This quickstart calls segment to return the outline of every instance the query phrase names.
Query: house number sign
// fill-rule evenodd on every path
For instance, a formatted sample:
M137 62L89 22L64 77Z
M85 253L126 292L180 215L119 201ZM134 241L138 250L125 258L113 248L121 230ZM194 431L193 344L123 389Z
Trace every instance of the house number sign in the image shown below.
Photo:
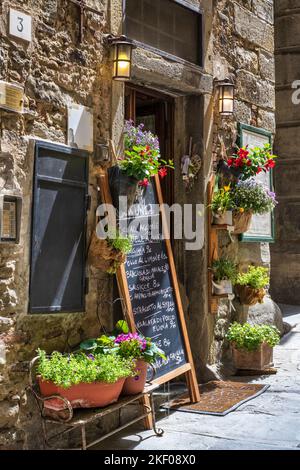
M9 34L13 36L21 39L28 42L31 42L32 36L32 20L31 16L19 11L15 10L11 8L9 14Z

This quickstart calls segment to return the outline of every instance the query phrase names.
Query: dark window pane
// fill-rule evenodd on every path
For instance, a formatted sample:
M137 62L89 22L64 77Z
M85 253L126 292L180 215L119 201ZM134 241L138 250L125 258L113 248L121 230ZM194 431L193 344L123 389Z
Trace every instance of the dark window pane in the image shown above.
M202 50L201 37L201 14L185 7L171 0L126 0L126 6L125 27L127 36L132 39L136 40L196 64L201 65L201 54Z

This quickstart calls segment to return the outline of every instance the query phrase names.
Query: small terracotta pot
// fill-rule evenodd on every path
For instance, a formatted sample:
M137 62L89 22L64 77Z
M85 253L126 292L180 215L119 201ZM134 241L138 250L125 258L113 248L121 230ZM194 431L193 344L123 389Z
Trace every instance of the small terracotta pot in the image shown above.
M235 288L241 304L250 306L254 305L258 303L263 303L266 292L265 289L254 289L248 286L236 285Z
M122 391L123 396L124 395L134 395L142 392L144 389L146 383L147 375L148 364L144 361L140 360L136 361L136 365L135 369L138 374L135 376L126 378Z
M237 211L233 211L233 221L234 229L233 234L236 235L244 233L248 231L250 227L252 219L252 212L248 211L241 213Z
M41 395L45 397L53 395L59 395L67 399L71 404L73 408L83 408L104 407L117 401L121 392L125 379L123 378L112 384L103 382L85 383L78 384L65 389L56 385L50 381L45 381L40 377L38 377L38 381L40 389ZM45 407L57 411L65 409L63 402L64 401L54 398L53 399L45 401Z
M254 351L248 351L244 349L238 349L233 345L232 349L234 364L237 369L256 370L263 370L273 365L273 348L266 343L262 343L258 349Z

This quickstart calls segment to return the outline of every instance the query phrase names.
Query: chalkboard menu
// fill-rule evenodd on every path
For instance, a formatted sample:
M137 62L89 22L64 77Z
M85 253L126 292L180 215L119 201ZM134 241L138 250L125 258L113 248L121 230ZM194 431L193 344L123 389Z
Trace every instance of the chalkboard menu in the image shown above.
M125 268L132 310L137 330L147 337L151 337L156 344L165 351L167 358L166 362L160 358L155 365L156 369L156 378L160 377L187 363L186 353L170 269L170 265L165 242L162 235L162 226L154 181L148 187L141 189L135 205L130 208L128 214L120 214L120 228L125 222L133 239L133 249L127 257Z

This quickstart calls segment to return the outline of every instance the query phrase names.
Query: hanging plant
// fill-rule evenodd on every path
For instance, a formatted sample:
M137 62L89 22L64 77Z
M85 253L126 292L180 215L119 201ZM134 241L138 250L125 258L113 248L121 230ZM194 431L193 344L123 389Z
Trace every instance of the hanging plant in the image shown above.
M239 175L239 178L243 180L247 180L247 179L257 175L262 172L267 172L271 169L275 167L275 160L277 156L272 154L272 149L270 144L264 144L264 147L255 147L249 150L247 146L240 148L232 157L227 160L227 164L233 172L234 174Z

